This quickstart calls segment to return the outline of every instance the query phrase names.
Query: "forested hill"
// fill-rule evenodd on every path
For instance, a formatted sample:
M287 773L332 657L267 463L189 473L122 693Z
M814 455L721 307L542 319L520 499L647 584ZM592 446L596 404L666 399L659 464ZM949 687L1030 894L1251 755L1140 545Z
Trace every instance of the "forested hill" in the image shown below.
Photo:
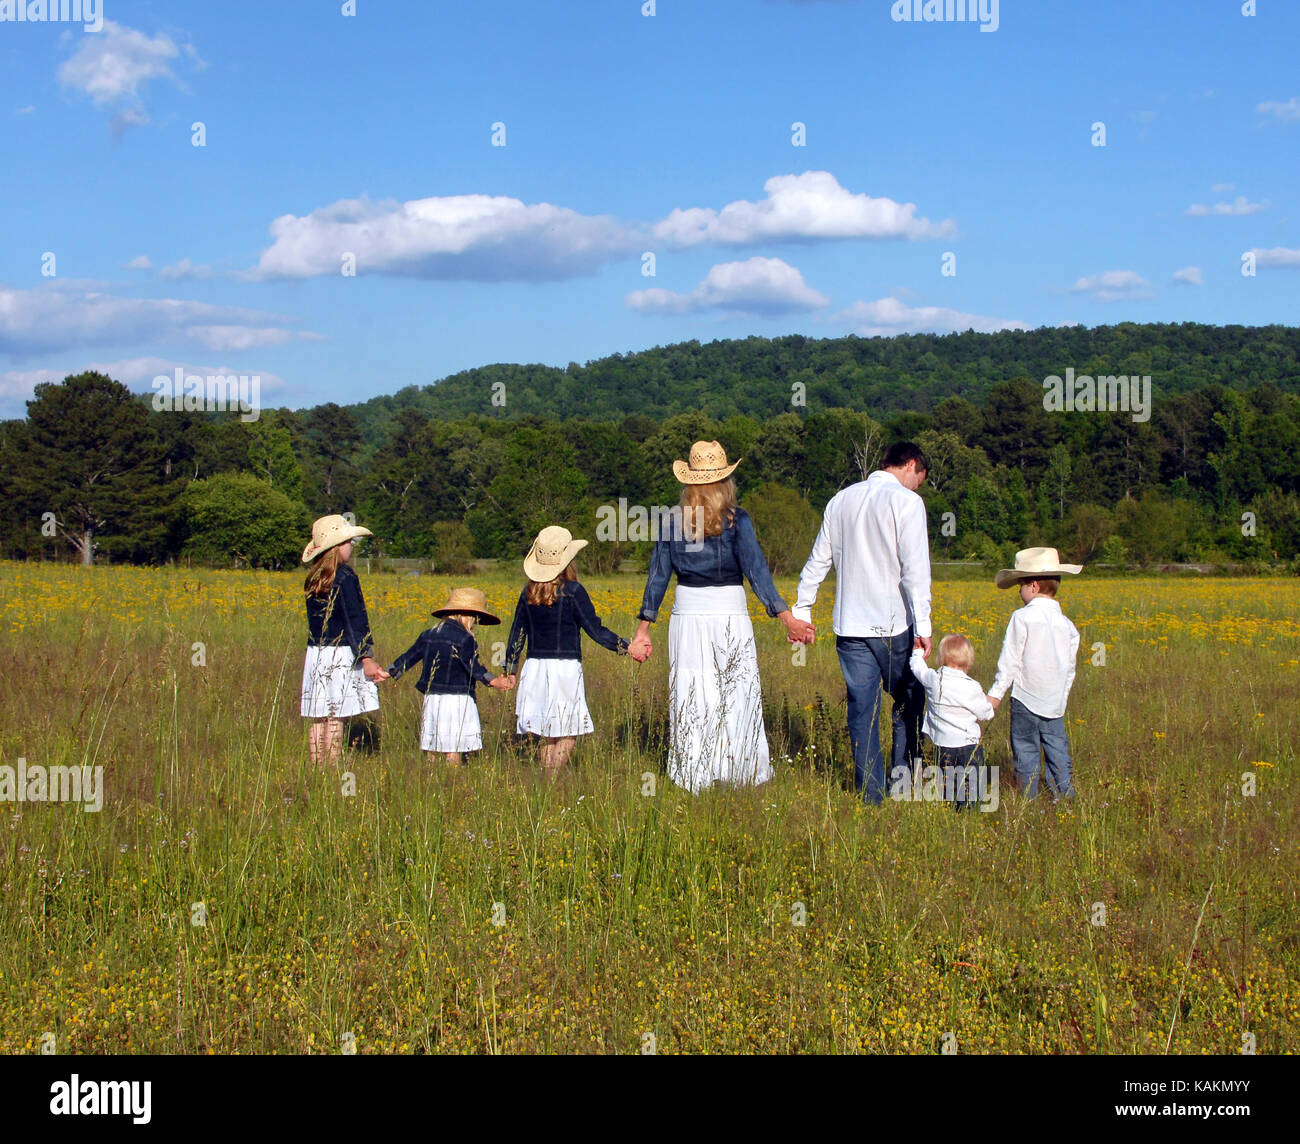
M658 419L695 409L721 420L741 414L760 419L790 410L794 383L805 384L807 408L846 408L868 412L879 420L904 411L927 412L946 396L957 395L980 404L995 383L1018 378L1041 379L1072 367L1077 374L1151 375L1153 394L1160 399L1215 383L1244 390L1269 380L1285 391L1300 391L1300 328L1276 325L1263 327L1125 323L1113 326L1042 328L1038 330L864 338L815 339L801 336L680 343L558 368L539 365L492 365L461 372L424 387L413 386L351 407L368 441L377 441L398 410L413 408L441 421L471 414L617 420L636 413Z

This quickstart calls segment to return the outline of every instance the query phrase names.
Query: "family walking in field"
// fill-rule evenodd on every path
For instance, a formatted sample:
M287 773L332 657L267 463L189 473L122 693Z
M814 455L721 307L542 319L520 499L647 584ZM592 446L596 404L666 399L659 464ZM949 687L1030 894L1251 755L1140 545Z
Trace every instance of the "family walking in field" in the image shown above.
M636 634L628 641L604 625L576 574L576 557L588 542L555 525L539 532L523 562L525 580L510 627L503 673L494 676L479 660L474 633L479 624L501 624L479 589L456 588L412 646L384 670L373 657L373 642L359 578L350 564L354 539L372 534L341 516L321 517L303 554L308 633L302 695L312 761L319 766L342 755L344 719L379 709L378 683L419 667L416 689L424 695L419 743L430 759L456 764L482 746L476 684L516 691L516 731L540 739L541 766L552 774L565 766L579 736L595 730L585 696L582 633L607 650L645 662L654 650L649 634L674 575L677 583L669 623L668 773L673 782L695 793L715 785L757 785L772 779L753 626L749 613L746 581L769 616L781 621L791 644L815 641L811 610L828 572L837 573L832 623L845 684L856 787L868 803L908 797L924 734L935 750L934 783L958 809L983 802L988 780L980 729L1011 691L1010 737L1018 788L1035 798L1044 758L1048 785L1057 800L1073 794L1064 712L1075 671L1080 636L1055 600L1062 575L1080 573L1052 548L1028 548L996 576L997 588L1018 587L1024 606L1011 616L992 686L986 692L971 676L975 650L966 635L951 633L939 642L937 671L927 665L933 648L928 527L920 488L928 475L929 461L916 445L898 442L886 451L880 469L831 498L791 608L777 592L749 515L737 503L732 463L719 443L700 441L672 469L682 488L680 505L654 544ZM889 783L879 717L885 691L892 699Z

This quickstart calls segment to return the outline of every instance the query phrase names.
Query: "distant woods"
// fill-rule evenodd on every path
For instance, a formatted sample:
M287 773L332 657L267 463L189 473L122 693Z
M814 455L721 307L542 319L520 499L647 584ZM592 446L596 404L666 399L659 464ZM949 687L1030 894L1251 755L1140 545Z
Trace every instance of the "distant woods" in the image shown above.
M593 541L587 566L597 570L644 558L650 544L618 508L676 504L679 488L669 468L698 439L718 439L740 463L735 479L775 571L795 572L808 552L824 503L897 437L916 440L933 461L925 496L936 558L999 562L1026 544L1052 544L1073 560L1114 563L1176 561L1295 561L1300 559L1300 330L1183 324L872 339L761 339L676 345L566 368L494 365L347 408L331 403L300 411L266 410L254 421L231 414L153 410L149 401L104 375L88 373L38 387L26 419L0 423L0 557L155 562L184 558L223 566L295 566L311 517L350 510L375 533L370 552L432 561L437 570L461 572L477 557L519 557L539 527L556 522ZM1068 368L1080 375L1150 375L1153 404L1148 422L1121 412L1048 412L1042 382Z

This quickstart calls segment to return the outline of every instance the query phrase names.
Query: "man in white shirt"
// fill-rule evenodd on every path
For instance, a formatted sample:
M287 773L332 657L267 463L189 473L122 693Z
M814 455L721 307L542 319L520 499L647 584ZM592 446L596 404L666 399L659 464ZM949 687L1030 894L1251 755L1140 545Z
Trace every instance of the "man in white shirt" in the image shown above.
M1048 783L1056 800L1072 796L1071 760L1064 716L1068 695L1075 677L1080 635L1055 599L1062 573L1078 574L1082 566L1061 563L1057 549L1031 548L1017 553L1015 568L999 570L995 583L1000 589L1017 585L1024 606L1011 615L989 697L996 710L1008 689L1012 696L1010 735L1018 788L1027 799L1037 797L1040 765L1045 762Z
M908 663L914 645L929 654L932 646L929 540L925 504L917 493L928 473L928 459L915 444L900 441L887 448L880 471L836 494L826 506L821 528L801 577L793 616L808 623L819 588L833 564L837 576L833 618L837 651L848 690L848 727L854 756L856 785L865 801L880 805L886 793L885 771L879 724L882 687L892 696L892 769L920 756L920 725L926 698Z

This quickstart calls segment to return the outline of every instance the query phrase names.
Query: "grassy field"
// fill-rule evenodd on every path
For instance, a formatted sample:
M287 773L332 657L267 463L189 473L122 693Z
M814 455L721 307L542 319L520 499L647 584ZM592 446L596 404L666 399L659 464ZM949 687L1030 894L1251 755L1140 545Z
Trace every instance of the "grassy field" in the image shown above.
M776 622L755 618L776 780L760 789L687 796L664 778L667 623L656 626L656 656L644 667L586 644L588 692L597 732L580 743L571 773L549 784L513 728L513 695L479 692L487 748L460 770L426 767L418 749L413 678L382 685L378 746L347 756L356 791L309 765L298 699L305 634L299 576L0 564L0 765L103 765L104 806L0 803L0 1052L87 1052L940 1052L1240 1052L1246 1034L1263 1054L1300 1049L1300 811L1295 770L1300 727L1300 580L1114 580L1067 583L1060 599L1084 638L1068 716L1079 796L1067 810L1020 802L1004 784L996 813L957 815L940 803L862 808L850 791L842 683L831 638L821 637L797 666ZM936 584L936 633L968 632L987 687L1014 596L984 581ZM408 646L451 584L442 578L362 575L383 663ZM607 623L630 636L642 582L621 577L585 580ZM508 617L520 579L496 572L478 584ZM991 761L1009 773L1006 707L984 736ZM829 634L830 585L814 617ZM485 646L505 629L480 629Z

